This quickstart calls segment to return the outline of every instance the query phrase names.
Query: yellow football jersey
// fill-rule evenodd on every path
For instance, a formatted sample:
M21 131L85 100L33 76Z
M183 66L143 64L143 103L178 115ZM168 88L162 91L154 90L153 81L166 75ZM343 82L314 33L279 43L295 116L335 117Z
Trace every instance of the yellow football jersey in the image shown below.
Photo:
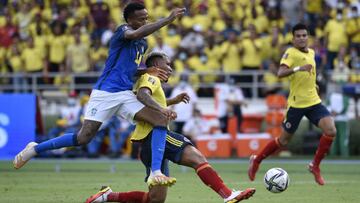
M152 93L152 98L162 107L167 107L166 99L165 94L162 88L160 80L158 77L152 76L146 73L145 73L138 79L134 87L134 92L137 92L140 88L145 87L150 89ZM132 141L141 140L145 138L151 131L154 127L148 123L144 122L137 122L135 130L132 135L131 138Z
M305 108L317 104L321 102L321 100L317 93L316 86L316 74L315 53L313 49L309 49L308 53L303 52L293 47L288 49L287 49L280 62L281 65L285 65L292 69L298 66L302 66L310 63L313 67L311 73L304 71L299 71L288 76L290 83L290 93L288 99L288 106L298 108Z

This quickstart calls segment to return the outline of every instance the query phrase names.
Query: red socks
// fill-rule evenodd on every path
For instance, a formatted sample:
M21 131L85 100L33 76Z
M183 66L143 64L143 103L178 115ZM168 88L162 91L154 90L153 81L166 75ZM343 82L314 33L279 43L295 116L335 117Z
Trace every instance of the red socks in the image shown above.
M211 188L223 198L225 198L229 197L232 193L232 192L223 182L223 181L219 176L216 171L214 171L210 165L206 162L195 167L196 172L197 174L203 182L203 183Z
M329 136L324 134L324 135L321 136L317 151L316 152L313 162L313 163L315 167L319 167L321 161L325 156L328 152L330 148L333 141L334 137Z
M109 194L107 198L107 202L129 202L144 203L148 203L149 201L148 194L147 192L139 191L132 191L128 192L113 192Z
M280 138L275 138L274 140L270 141L262 151L256 156L255 160L258 164L259 163L264 159L275 152L276 151L281 148L281 145L278 140Z

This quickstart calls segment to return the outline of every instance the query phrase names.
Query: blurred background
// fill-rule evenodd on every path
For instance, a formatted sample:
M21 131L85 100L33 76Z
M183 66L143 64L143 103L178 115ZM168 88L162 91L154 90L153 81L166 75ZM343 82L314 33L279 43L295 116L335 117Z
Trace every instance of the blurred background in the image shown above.
M292 36L291 27L301 21L309 27L309 46L316 51L317 81L321 97L335 118L338 134L330 155L345 157L360 154L360 131L358 107L358 99L360 95L360 2L356 0L164 0L143 0L149 13L149 22L168 16L174 7L186 7L186 15L172 24L147 37L149 51L164 51L171 59L174 75L164 86L167 96L171 97L181 92L187 92L191 97L191 104L174 106L179 118L169 126L174 130L188 136L206 156L213 158L247 157L261 149L270 140L280 135L282 122L286 108L286 97L289 91L287 79L278 79L276 75L282 53L291 45ZM92 86L103 69L107 55L109 41L118 26L124 23L122 10L129 0L0 0L0 159L10 159L30 141L40 142L79 129ZM62 149L39 155L41 157L86 157L95 158L100 156L137 158L138 147L128 141L134 126L124 120L114 117L103 124L95 139L88 146L69 149ZM313 154L316 149L320 132L304 118L294 138L286 150L277 155L285 156Z

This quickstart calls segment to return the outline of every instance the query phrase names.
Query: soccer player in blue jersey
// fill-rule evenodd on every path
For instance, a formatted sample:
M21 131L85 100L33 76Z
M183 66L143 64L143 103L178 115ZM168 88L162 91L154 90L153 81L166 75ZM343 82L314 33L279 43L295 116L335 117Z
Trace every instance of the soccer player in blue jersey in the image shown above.
M226 185L218 174L211 166L201 152L194 147L190 140L180 134L171 131L167 131L166 144L162 169L163 173L168 175L169 171L168 164L168 160L181 165L190 167L194 169L199 177L205 185L209 187L221 197L225 203L236 203L249 198L256 192L255 188L248 188L243 191L233 191ZM165 202L167 194L167 187L159 185L151 186L150 184L148 192L142 191L118 192L112 192L111 188L105 186L97 193L86 200L86 203L119 202L144 203L160 203ZM165 107L183 102L188 104L190 97L185 93L181 93L173 98L167 99L163 90L161 83L167 82L167 79L164 80L148 74L143 74L136 83L134 89L139 98L150 100L160 106ZM146 169L146 178L148 178L151 164L151 136L152 126L145 122L139 122L136 126L135 130L131 137L132 142L141 142L141 147L140 158ZM170 77L172 70L169 59L164 53L156 52L152 52L147 56L146 63L147 67L155 66L164 69ZM196 200L192 202L198 202Z
M38 144L34 142L29 143L15 158L13 162L14 168L19 169L29 160L37 154L46 151L60 148L87 144L95 135L102 123L113 115L118 115L129 120L142 121L150 123L154 128L152 132L152 157L150 178L153 183L157 183L163 185L170 185L174 183L176 179L164 176L160 170L165 146L166 128L168 121L176 118L176 113L166 108L161 108L148 101L139 102L132 90L134 83L134 77L138 70L139 65L147 48L147 41L143 38L149 35L172 22L183 15L186 9L182 8L175 8L168 17L159 20L153 23L147 23L148 13L143 4L135 2L128 4L124 9L124 17L126 24L119 26L110 41L109 54L104 71L93 88L85 115L83 125L78 133L69 133L59 137ZM163 72L158 69L154 68L151 71L156 73L161 77L165 77Z

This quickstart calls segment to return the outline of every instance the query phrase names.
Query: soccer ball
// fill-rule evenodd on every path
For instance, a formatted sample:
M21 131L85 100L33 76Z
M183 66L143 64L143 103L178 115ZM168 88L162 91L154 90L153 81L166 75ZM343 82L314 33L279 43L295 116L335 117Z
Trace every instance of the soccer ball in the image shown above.
M286 171L280 168L271 168L273 169L269 169L265 174L264 179L264 183L267 190L273 193L278 193L282 192L286 190L290 182L289 177Z

